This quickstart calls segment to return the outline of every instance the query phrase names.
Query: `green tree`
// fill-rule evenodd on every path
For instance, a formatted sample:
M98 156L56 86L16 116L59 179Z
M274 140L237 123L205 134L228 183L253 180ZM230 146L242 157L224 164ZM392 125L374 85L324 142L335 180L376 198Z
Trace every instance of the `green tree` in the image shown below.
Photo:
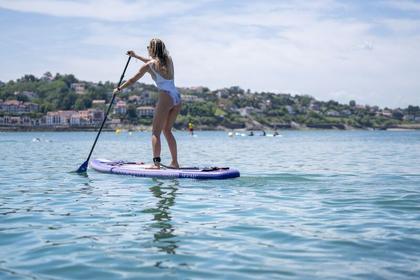
M129 120L131 121L135 121L137 118L137 113L135 105L131 104L130 104L127 109L127 115Z
M420 115L420 108L419 106L415 106L409 105L407 109L407 113L410 115L414 115L415 116Z
M74 106L76 110L83 110L91 107L92 101L91 99L86 96L78 96L75 102L75 106Z

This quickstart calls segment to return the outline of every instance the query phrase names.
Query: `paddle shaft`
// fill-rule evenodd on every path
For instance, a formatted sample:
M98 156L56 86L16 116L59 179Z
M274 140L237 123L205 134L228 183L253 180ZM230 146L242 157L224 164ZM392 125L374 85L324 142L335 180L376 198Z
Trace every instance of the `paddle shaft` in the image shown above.
M89 160L92 154L98 139L100 134L107 119L107 117L109 113L113 103L116 96L116 93L113 93L112 98L109 105L103 120L100 128L97 135L96 136L94 143L91 149L87 159L86 162L89 162ZM129 56L123 72L121 76L117 87L119 87L121 84L123 80L125 73L130 61L131 57L132 56Z

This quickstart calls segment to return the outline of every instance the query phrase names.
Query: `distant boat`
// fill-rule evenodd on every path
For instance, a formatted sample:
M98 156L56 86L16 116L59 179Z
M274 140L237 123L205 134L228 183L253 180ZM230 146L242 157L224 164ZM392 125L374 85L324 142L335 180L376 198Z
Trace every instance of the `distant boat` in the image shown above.
M235 136L243 136L241 137L248 136L244 133L241 133L237 132L236 131Z

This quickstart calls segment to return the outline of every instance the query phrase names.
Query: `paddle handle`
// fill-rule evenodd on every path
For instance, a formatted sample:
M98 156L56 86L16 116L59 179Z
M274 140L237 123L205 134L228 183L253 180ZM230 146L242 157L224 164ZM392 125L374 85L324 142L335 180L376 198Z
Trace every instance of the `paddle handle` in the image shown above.
M86 162L89 162L89 160L92 154L95 147L100 134L107 119L107 117L109 113L113 103L116 96L116 93L113 93L111 100L105 115L99 130L97 134L93 145L91 149L87 159ZM121 76L117 87L119 87L120 86L122 82L127 68L131 59L131 56L129 56L123 72Z

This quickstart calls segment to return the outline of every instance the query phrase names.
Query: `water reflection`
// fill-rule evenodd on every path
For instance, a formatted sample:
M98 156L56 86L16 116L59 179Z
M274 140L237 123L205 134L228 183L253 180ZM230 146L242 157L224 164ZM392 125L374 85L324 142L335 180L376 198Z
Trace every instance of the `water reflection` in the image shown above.
M169 254L175 254L175 250L178 246L175 244L179 241L175 240L176 235L174 233L175 230L171 222L171 216L170 209L175 203L175 199L179 184L178 180L168 181L164 181L154 180L155 186L151 187L150 190L152 193L158 200L156 204L156 208L151 208L146 212L153 213L153 221L155 221L151 226L159 229L154 235L154 241L158 249Z

